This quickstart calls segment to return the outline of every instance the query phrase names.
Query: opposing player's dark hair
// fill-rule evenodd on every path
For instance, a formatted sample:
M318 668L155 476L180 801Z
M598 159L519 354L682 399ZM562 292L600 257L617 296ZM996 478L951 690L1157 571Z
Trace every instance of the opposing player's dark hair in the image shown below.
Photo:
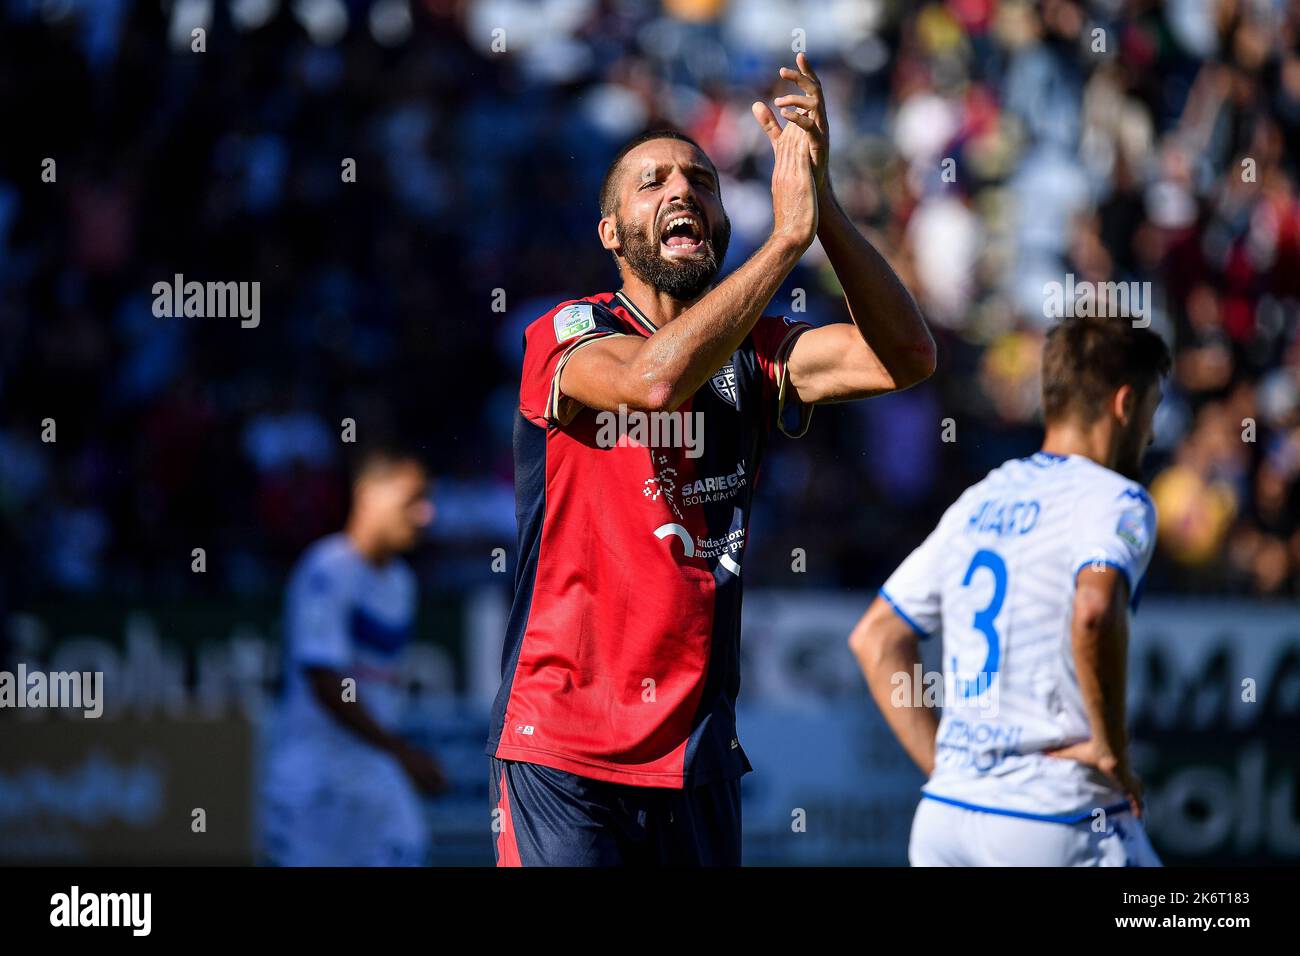
M408 462L418 465L427 473L429 469L429 464L424 455L416 446L395 438L381 438L357 446L347 457L347 469L349 484L354 485L365 476Z
M647 130L634 137L622 146L611 161L603 177L599 197L599 208L602 216L612 215L614 211L616 188L616 174L624 158L634 149L644 143L658 139L672 139L688 143L708 159L707 154L693 138L677 129L669 127L661 127Z
M1050 423L1074 416L1086 422L1094 421L1101 415L1114 392L1125 384L1141 392L1168 374L1171 368L1170 350L1162 338L1149 328L1134 327L1128 318L1074 317L1062 321L1049 331L1042 357L1042 401L1044 420Z

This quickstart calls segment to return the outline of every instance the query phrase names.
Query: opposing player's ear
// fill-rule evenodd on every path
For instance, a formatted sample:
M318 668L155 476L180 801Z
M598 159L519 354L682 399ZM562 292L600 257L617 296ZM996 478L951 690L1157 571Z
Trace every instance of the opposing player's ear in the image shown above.
M616 252L621 250L621 242L618 236L615 222L612 217L603 217L598 223L598 236L603 248Z

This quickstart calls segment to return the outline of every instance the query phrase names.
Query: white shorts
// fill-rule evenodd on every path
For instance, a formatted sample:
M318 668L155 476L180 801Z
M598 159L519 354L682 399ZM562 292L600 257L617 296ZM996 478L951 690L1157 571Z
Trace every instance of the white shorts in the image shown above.
M263 791L260 823L263 863L282 866L418 866L428 862L429 835L420 798L398 763L389 755L376 751L323 754L316 748L290 748L271 754Z
M912 866L1027 866L1056 867L1073 866L1158 867L1162 865L1148 838L1143 823L1128 810L1107 815L1105 831L1094 830L1092 820L1072 824L1038 820L964 808L923 797L915 815L909 843L909 860Z

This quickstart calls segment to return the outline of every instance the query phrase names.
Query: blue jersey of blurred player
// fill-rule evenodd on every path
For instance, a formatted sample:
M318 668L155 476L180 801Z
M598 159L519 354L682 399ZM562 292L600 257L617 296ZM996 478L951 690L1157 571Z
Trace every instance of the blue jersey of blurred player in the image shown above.
M1159 866L1142 824L1140 783L1130 767L1125 722L1126 660L1129 620L1155 542L1154 504L1136 480L1170 358L1160 337L1123 319L1084 318L1067 320L1051 330L1043 353L1044 442L1040 453L1000 465L953 503L934 531L888 580L849 640L878 705L907 752L929 776L912 827L908 854L913 865ZM920 639L942 633L943 681L925 681L941 692L942 720L917 687Z
M398 668L411 633L416 606L415 574L398 555L413 548L433 516L424 469L418 461L402 452L374 449L360 456L354 476L350 513L344 531L317 541L300 560L289 583L286 611L284 695L271 735L263 803L263 851L267 863L294 866L419 865L427 860L428 840L418 792L435 793L443 786L441 772L431 756L408 745L396 733L403 701Z

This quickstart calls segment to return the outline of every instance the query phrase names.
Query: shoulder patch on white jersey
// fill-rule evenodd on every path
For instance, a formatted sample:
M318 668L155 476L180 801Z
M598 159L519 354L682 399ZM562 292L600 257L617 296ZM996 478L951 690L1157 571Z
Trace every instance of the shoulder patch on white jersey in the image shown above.
M554 318L554 328L558 344L595 329L596 325L593 314L593 310L590 304L580 303L568 306L558 311Z
M1145 550L1148 542L1148 532L1144 513L1137 510L1129 510L1121 515L1117 524L1116 531L1117 536L1135 549L1140 551Z

